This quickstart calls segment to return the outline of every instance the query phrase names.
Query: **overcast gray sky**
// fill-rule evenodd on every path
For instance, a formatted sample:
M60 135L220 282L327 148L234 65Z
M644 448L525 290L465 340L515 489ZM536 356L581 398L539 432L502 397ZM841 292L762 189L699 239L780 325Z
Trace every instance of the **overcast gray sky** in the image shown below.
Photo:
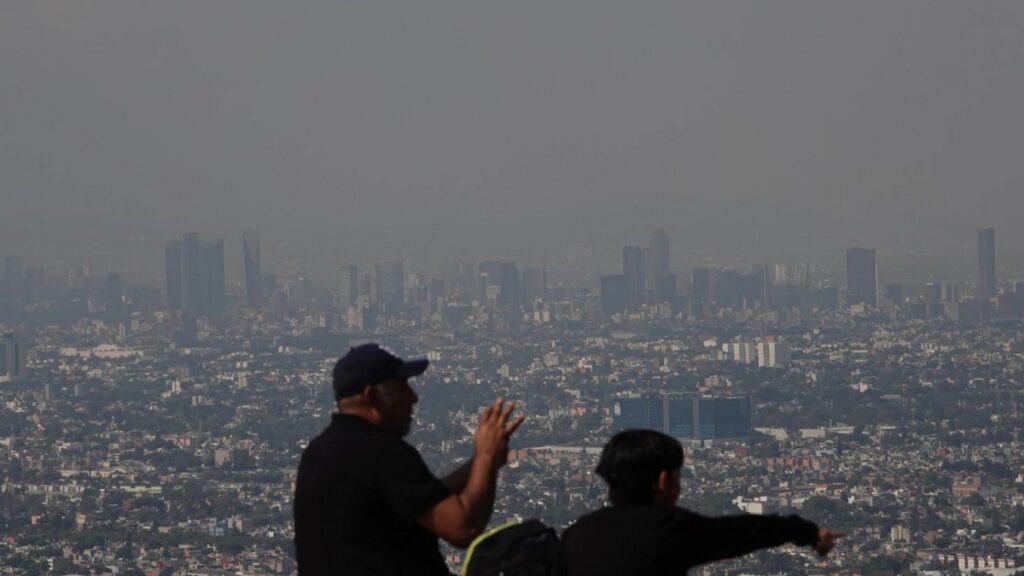
M1024 201L1024 3L1016 1L793 1L623 2L619 0L518 0L514 2L352 1L47 2L6 0L0 6L0 252L36 258L138 258L180 233L193 230L235 241L244 225L259 227L268 246L289 242L294 254L343 259L467 255L542 259L548 253L599 250L627 241L643 241L655 226L670 230L674 248L744 250L782 260L834 253L856 243L888 251L948 251L972 259L975 228L995 225L1002 259L1022 254Z

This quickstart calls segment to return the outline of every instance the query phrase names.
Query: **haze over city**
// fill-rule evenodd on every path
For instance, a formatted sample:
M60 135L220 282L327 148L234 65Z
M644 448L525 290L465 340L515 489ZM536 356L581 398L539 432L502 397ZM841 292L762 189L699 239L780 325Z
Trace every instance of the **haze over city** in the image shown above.
M613 263L620 245L659 227L669 231L679 252L838 262L847 245L876 246L883 265L921 265L948 276L950 260L962 263L969 279L974 229L998 227L1004 262L1016 274L1024 235L1015 222L1024 208L1022 152L1024 79L1018 72L1023 48L1024 7L1014 2L686 2L631 6L603 1L485 5L459 3L207 2L79 3L6 2L0 8L0 195L0 247L43 263L86 263L143 277L160 274L159 250L168 239L190 230L234 240L247 225L264 231L266 257L302 266L370 259L519 258L550 265L553 255Z

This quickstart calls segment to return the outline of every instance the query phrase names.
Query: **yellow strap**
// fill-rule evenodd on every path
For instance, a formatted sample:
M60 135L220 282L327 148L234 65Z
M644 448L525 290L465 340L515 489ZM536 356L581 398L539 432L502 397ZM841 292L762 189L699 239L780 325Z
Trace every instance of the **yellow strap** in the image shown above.
M468 570L472 556L478 544L497 533L508 528L519 525L521 523L513 521L498 526L482 534L473 540L468 549L460 574L462 576L468 576Z

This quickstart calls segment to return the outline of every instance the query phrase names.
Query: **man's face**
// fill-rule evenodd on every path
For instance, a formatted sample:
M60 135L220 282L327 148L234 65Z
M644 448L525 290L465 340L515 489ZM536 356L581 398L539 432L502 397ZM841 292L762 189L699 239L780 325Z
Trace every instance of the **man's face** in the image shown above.
M378 390L376 406L382 417L381 427L403 437L409 434L412 422L413 407L418 401L418 396L409 384L408 379L394 379L376 385Z

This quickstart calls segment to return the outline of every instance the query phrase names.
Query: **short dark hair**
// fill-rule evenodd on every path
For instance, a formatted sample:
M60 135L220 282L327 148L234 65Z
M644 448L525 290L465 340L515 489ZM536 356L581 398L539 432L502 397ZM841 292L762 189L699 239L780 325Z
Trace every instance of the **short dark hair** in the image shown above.
M604 447L595 472L609 485L609 498L613 505L652 505L652 496L651 487L662 471L674 472L682 466L684 459L683 449L679 441L665 434L652 430L642 430L624 430L614 435Z

